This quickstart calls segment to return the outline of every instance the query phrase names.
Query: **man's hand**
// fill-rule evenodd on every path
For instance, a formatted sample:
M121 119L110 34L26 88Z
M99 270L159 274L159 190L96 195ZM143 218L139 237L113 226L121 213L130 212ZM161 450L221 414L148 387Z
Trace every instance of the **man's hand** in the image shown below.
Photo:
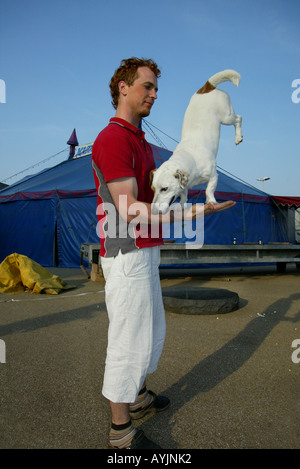
M185 220L190 220L209 215L228 209L232 207L237 203L233 201L226 201L226 202L214 204L208 203L210 204L195 204L191 206L191 208L187 211Z
M204 216L205 216L222 211L230 208L237 204L233 201L226 201L226 202L215 204L205 204L204 207Z

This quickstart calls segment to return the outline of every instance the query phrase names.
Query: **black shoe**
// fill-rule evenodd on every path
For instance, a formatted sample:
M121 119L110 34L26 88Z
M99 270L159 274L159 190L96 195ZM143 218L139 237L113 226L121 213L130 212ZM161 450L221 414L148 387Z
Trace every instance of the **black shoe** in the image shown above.
M131 446L126 447L126 449L162 449L162 448L146 437L141 429L137 430L130 445Z
M139 408L134 411L130 412L130 416L132 420L140 419L149 413L153 413L160 412L165 410L169 407L170 403L170 399L164 396L157 396L153 391L149 390L148 393L152 395L153 399L152 403L148 406L144 408Z

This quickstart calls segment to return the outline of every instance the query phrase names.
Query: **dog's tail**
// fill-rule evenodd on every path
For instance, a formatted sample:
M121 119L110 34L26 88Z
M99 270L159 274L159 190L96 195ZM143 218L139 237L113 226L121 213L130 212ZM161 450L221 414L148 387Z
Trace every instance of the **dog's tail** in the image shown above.
M231 81L235 86L239 86L240 81L241 77L239 73L235 71L230 69L227 69L222 71L215 74L211 77L209 79L201 89L199 89L197 93L202 94L207 93L213 90L221 83L227 81Z

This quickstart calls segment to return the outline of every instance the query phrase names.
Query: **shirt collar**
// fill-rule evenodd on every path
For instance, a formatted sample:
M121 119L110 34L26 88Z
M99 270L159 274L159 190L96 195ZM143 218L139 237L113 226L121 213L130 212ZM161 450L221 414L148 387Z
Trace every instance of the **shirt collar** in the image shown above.
M114 117L110 119L109 123L112 123L117 124L129 130L138 135L141 135L144 139L145 135L145 132L141 129L134 126L127 121L123 119L116 117Z

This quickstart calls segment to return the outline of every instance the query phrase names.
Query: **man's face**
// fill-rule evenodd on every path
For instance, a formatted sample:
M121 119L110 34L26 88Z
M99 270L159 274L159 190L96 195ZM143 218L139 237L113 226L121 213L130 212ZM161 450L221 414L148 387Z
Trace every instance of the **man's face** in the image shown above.
M154 102L157 98L157 78L155 74L147 67L138 67L138 75L134 82L131 86L126 85L126 103L130 108L131 112L136 115L141 117L145 117L149 115Z

